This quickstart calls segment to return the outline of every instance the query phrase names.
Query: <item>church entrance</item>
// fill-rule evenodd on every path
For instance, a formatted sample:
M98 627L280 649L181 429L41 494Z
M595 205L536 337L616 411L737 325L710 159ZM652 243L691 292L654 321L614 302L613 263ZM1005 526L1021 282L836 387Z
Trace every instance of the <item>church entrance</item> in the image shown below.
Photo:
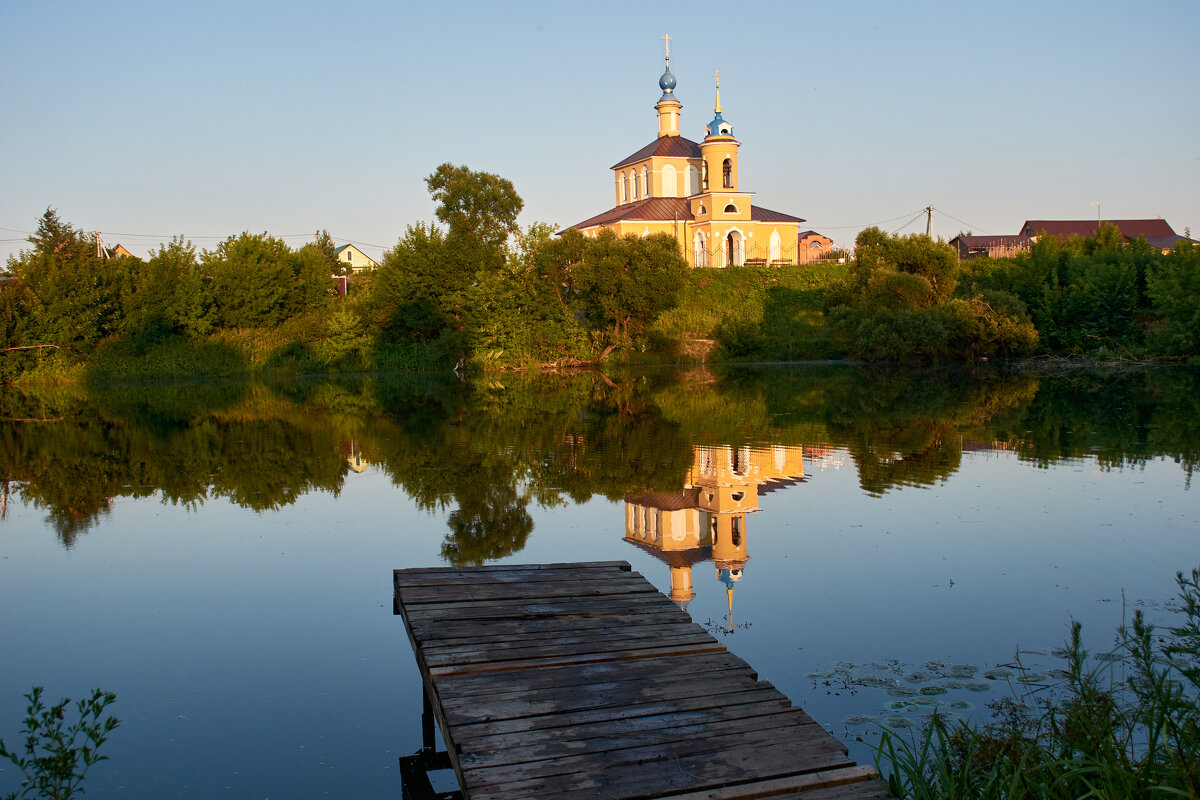
M742 234L738 231L731 231L726 237L725 246L725 265L743 266L744 258L742 243Z

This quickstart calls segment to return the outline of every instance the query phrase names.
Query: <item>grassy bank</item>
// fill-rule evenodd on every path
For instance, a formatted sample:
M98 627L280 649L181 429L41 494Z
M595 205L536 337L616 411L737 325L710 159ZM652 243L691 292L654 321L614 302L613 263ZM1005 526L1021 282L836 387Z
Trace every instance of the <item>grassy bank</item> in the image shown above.
M828 341L823 305L825 289L844 274L846 265L822 262L814 264L768 268L697 269L690 272L679 306L661 315L653 330L665 339L684 343L698 340L714 342L718 349L712 353L715 360L751 360L780 361L837 358L843 355Z

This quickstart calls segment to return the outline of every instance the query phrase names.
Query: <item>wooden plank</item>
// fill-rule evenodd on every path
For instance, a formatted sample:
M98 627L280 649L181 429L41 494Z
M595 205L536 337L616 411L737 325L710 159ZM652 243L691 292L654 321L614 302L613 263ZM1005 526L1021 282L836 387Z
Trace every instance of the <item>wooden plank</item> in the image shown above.
M687 656L697 654L720 652L724 651L724 646L717 643L652 648L614 652L606 652L486 663L428 667L429 674L435 678L443 676L527 669L570 664L584 664L600 662L658 657L664 655Z
M853 765L831 742L831 737L819 727L812 738L778 743L770 734L750 734L732 743L726 741L713 744L701 739L694 739L670 749L651 747L635 748L614 754L565 758L528 765L463 771L471 800L486 800L490 798L646 798L668 793L718 787L734 783Z
M806 798L814 798L809 792L877 780L879 776L873 767L866 765L846 767L816 772L702 791L671 795L669 800L755 800L803 793Z
M537 693L552 689L632 681L664 686L674 685L692 693L700 692L688 686L709 686L704 680L719 679L723 683L729 682L733 675L746 675L752 681L757 680L755 671L737 656L724 652L699 655L685 661L668 657L642 659L630 664L602 662L580 666L548 667L536 670L472 676L454 676L441 679L438 684L455 697L467 702L474 695L493 697L509 692Z
M454 726L455 740L461 749L466 749L473 738L515 733L556 735L559 729L597 724L616 727L622 724L636 725L640 719L669 715L686 714L695 710L708 711L715 706L723 710L735 709L740 706L770 703L790 707L790 701L773 687L768 685L754 690L734 690L708 697L687 696L676 698L665 698L632 705L565 710L561 713L472 722Z
M616 709L622 712L626 709L637 711L638 706L653 705L690 698L694 700L693 709L743 701L728 695L761 691L756 688L748 688L745 684L729 686L714 686L710 692L694 691L689 686L641 687L627 683L582 686L574 689L562 689L542 692L536 695L508 694L494 698L467 703L458 703L454 697L444 697L442 704L450 721L459 724L468 724L467 720L486 720L491 722L591 710ZM613 714L600 714L597 718L612 719ZM710 698L705 706L705 698Z
M593 654L611 654L617 657L637 657L633 652L648 649L660 650L666 647L707 645L723 651L725 647L705 631L686 630L651 638L632 638L608 639L598 642L585 639L565 642L555 641L518 647L511 646L452 648L445 650L425 651L424 660L430 668L487 664L500 668L511 662Z
M553 575L542 575L543 580L537 581L514 580L510 581L479 581L444 584L426 580L416 583L398 582L397 590L405 603L417 603L434 601L440 598L502 597L506 595L552 596L561 591L573 591L582 596L599 589L607 589L612 593L624 591L654 590L653 585L636 573L619 573L615 576L586 574L559 580L552 579Z
M614 570L628 572L632 570L629 562L622 560L614 561L570 562L539 564L524 564L520 565L500 564L476 566L464 568L450 565L396 569L393 575L469 574L474 575L484 575L514 571L527 572L600 570L601 571Z
M451 624L443 625L437 639L427 639L422 646L425 652L439 652L452 648L485 647L522 647L531 639L551 638L559 642L574 642L650 638L672 633L679 630L695 630L694 626L663 615L660 622L639 623L635 626L621 626L616 629L606 620L580 620L576 621L546 620L535 620L525 624L506 622L472 623L450 630Z
M710 742L742 742L748 735L768 732L777 737L796 735L800 726L816 724L807 715L797 709L775 707L770 713L735 716L719 719L709 715L690 719L682 715L664 715L657 727L596 736L587 736L576 730L569 730L541 740L527 739L518 744L478 749L478 742L469 750L465 748L458 755L464 770L516 764L523 764L589 754L601 755L607 760L620 751L631 748L648 746L667 747L702 737Z
M477 737L464 736L462 727L456 730L456 743L461 754L495 751L539 744L547 742L556 743L567 737L575 742L617 736L623 737L649 731L674 731L684 726L705 724L791 712L805 717L807 722L812 721L801 709L790 707L785 700L772 698L764 700L726 705L711 705L695 709L664 708L657 713L648 713L637 716L621 713L612 718L600 718L590 722L536 729L526 729L515 732L499 732L486 725ZM549 719L560 720L563 715L555 715Z
M462 620L451 619L429 620L412 620L412 628L421 639L423 648L436 647L443 643L451 644L458 638L478 637L492 631L498 637L529 640L559 632L609 630L616 628L627 629L648 625L678 624L677 610L667 611L647 608L636 614L614 614L585 617L564 617L545 616L522 619ZM523 628L526 634L519 633Z

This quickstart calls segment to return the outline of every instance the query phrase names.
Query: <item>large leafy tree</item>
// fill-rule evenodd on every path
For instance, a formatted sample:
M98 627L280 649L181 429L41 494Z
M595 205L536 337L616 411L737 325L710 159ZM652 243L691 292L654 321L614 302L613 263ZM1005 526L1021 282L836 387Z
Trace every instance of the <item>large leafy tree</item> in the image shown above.
M213 322L221 328L278 326L293 316L321 305L327 297L330 287L328 265L322 252L315 247L292 251L286 243L265 233L255 235L245 232L222 241L213 251L202 252L201 261L211 288L213 307Z
M594 237L584 237L579 231L571 230L564 233L556 247L549 251L543 273L556 284L565 284L568 295L584 316L598 339L610 345L619 344L643 333L661 312L675 306L687 268L675 239L667 234L619 237L608 229Z
M438 206L435 213L438 219L448 226L450 238L472 240L486 251L502 253L510 235L518 232L517 218L523 207L523 202L510 181L494 174L474 171L467 167L443 163L426 180L426 184Z

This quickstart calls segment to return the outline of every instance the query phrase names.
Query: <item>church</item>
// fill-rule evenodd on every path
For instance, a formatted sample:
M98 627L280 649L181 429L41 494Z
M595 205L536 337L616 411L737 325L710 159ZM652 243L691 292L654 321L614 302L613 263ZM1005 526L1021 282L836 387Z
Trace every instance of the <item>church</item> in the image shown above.
M669 69L669 37L663 37L667 45L665 70L658 83L663 94L655 106L659 126L656 139L614 165L614 208L569 227L591 237L608 228L620 236L668 233L677 239L688 263L693 267L758 266L807 263L832 248L831 239L800 227L806 220L751 204L752 193L739 187L738 151L741 144L734 138L732 125L722 117L718 71L714 115L700 144L680 135L681 104L675 97L676 79Z

